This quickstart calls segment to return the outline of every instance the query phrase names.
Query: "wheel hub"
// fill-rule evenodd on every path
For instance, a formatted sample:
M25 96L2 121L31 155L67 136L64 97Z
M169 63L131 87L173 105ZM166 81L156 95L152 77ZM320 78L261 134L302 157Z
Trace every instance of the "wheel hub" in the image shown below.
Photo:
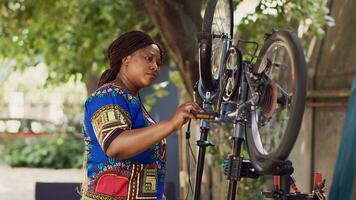
M276 108L277 102L277 88L276 84L272 81L270 80L265 84L260 87L261 88L260 91L261 95L258 104L261 109L262 113L265 118L270 119L272 116Z

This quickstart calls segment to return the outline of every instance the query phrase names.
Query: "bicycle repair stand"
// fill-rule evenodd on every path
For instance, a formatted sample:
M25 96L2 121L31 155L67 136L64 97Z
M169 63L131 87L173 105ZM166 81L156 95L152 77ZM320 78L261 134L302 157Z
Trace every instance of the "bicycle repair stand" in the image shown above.
M206 148L209 146L214 146L211 142L207 140L208 138L208 133L210 129L210 122L207 120L215 118L215 114L212 110L212 106L210 101L209 100L203 102L203 109L209 111L201 116L198 115L197 118L202 118L206 119L201 121L200 130L201 133L200 138L197 142L199 149L196 172L194 195L194 200L199 200L200 198L200 190L203 172L204 167L205 155ZM208 93L208 99L210 99L210 93Z
M267 198L271 198L277 200L326 200L325 192L324 191L325 183L325 179L323 179L321 173L315 173L314 176L314 185L313 190L311 194L301 193L296 184L296 182L292 175L291 175L294 170L292 166L292 163L290 163L290 167L293 169L291 172L284 175L278 176L274 176L274 189L271 191L265 191L261 193ZM290 193L290 189L293 189L294 192Z
M314 178L314 185L312 193L310 194L301 193L296 184L296 182L292 175L294 169L291 162L287 160L288 161L283 161L281 165L276 167L274 179L274 189L271 191L263 191L262 193L265 198L269 198L277 200L325 200L326 198L324 193L325 181L322 177L321 173L315 173ZM249 178L256 179L261 175L253 168L252 163L248 160L242 160L242 156L240 159L234 159L230 156L229 160L225 160L224 165L224 173L229 180L236 180L238 181L242 178ZM290 192L292 188L294 192Z

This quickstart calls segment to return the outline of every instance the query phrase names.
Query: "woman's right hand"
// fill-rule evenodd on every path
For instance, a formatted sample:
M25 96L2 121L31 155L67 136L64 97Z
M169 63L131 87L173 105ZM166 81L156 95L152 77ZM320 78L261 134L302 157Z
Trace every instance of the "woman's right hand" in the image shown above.
M189 119L196 120L196 119L192 113L193 112L197 112L202 110L199 106L199 105L193 102L188 102L183 104L178 107L175 113L170 119L169 121L174 125L175 129L178 129L182 127Z

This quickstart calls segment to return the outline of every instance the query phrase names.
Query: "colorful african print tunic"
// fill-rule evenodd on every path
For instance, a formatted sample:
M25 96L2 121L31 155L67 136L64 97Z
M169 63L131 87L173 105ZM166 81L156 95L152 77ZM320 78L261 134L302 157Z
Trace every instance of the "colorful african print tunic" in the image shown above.
M125 160L120 160L111 157L107 157L105 153L111 142L125 130L140 128L148 126L155 123L148 113L144 109L139 99L114 84L110 83L101 87L92 94L87 100L85 104L84 124L83 132L86 150L85 166L87 171L87 179L83 185L83 199L161 199L163 194L164 187L165 165L165 140L149 148L143 152L135 156Z

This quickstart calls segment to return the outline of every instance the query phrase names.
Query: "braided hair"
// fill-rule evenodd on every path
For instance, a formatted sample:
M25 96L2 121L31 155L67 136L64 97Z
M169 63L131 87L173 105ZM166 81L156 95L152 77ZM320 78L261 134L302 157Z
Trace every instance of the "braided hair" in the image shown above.
M114 80L119 72L122 64L122 59L138 50L146 47L152 44L156 44L160 51L161 60L163 54L162 50L159 44L154 41L149 35L141 31L131 31L123 34L113 41L108 48L108 59L110 64L110 68L106 69L102 74L99 81L98 88L105 84Z

